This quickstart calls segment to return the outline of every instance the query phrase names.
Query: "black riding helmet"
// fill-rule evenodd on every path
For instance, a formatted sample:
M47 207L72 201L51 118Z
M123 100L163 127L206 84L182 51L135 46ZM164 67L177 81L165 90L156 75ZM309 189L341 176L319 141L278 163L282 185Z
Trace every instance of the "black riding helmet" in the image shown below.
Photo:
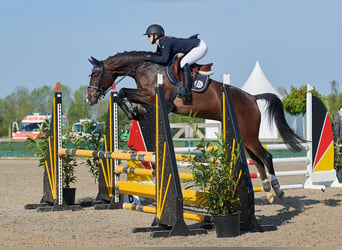
M153 39L152 43L154 44L156 40L164 36L164 31L163 27L157 24L154 24L150 25L147 29L145 34L142 35L155 35L156 33L157 37L153 37Z

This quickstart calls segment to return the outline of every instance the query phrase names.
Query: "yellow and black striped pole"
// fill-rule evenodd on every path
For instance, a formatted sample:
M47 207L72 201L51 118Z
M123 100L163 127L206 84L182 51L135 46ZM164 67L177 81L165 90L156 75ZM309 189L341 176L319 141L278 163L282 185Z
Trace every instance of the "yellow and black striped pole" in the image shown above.
M156 201L155 218L153 223L154 227L142 228L135 228L133 232L147 231L151 231L151 237L165 237L177 235L188 235L193 233L207 233L204 229L191 230L185 225L183 214L183 196L178 173L176 158L174 150L170 127L163 88L160 84L162 84L163 78L163 74L158 74L158 84L155 90L155 126L156 130L155 147L156 183L155 187Z
M123 208L127 210L138 211L147 213L156 214L156 207L152 206L143 205L139 205L132 203L124 203L123 206ZM211 215L205 214L199 214L187 212L183 212L183 218L185 219L197 221L202 222L211 223L213 222L213 218Z
M174 150L166 105L163 87L158 85L155 90L156 126L156 205L156 214L155 221L157 225L168 225L178 229L156 233L159 234L168 234L168 236L175 235L188 235L189 231L183 219L183 198L182 193Z
M242 222L246 225L247 228L254 226L257 227L258 223L255 216L254 193L254 189L251 181L247 163L246 157L242 143L239 127L237 121L234 105L229 85L224 83L222 89L222 106L223 128L223 136L224 140L228 145L232 145L233 141L237 141L236 142L237 147L240 147L240 156L237 162L234 175L239 181L237 186L234 191L234 195L239 196L240 200L241 208L240 206L241 212L240 217ZM256 191L260 191L260 188L256 188Z

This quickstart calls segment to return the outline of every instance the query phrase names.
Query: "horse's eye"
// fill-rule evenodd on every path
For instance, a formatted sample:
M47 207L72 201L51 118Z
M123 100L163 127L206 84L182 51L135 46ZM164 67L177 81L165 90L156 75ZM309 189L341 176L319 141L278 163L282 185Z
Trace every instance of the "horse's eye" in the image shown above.
M94 71L88 76L91 77L96 77L96 73L99 71Z

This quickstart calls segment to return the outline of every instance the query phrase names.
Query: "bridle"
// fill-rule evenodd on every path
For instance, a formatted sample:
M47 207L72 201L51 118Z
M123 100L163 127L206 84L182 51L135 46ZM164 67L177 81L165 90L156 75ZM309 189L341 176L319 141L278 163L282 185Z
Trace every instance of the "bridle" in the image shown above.
M102 83L104 74L104 61L100 61L93 69L91 74L90 77L95 73L99 71L100 71L100 77L98 81L97 86L88 86L88 91L91 90L95 90L95 99L104 98L106 94L107 94L110 89L109 87L106 91L105 89L105 91L99 87L103 84ZM91 93L93 93L92 91Z
M99 71L100 71L100 77L98 81L97 86L88 86L87 90L89 91L91 90L95 90L95 95L93 96L97 99L104 98L107 93L111 90L110 86L105 90L101 89L101 86L103 81L104 71L105 73L104 66L104 61L97 61L96 66L95 64L91 74L89 75L90 77L95 73ZM113 85L116 85L129 75L132 71L137 69L144 61L146 59L144 59L140 61L135 65L133 65L127 73L121 77L118 81L113 83ZM91 94L94 92L90 92Z

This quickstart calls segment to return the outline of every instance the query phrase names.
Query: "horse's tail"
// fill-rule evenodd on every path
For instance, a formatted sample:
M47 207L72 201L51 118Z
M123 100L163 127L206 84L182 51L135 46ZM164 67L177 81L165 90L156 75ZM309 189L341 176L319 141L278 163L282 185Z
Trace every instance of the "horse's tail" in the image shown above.
M307 142L305 139L297 135L289 126L285 118L284 110L283 105L281 101L275 94L269 93L265 93L263 94L255 95L256 100L261 99L265 100L267 109L266 111L269 115L269 121L274 120L281 136L287 146L292 150L298 152L304 148L301 143L303 142Z

